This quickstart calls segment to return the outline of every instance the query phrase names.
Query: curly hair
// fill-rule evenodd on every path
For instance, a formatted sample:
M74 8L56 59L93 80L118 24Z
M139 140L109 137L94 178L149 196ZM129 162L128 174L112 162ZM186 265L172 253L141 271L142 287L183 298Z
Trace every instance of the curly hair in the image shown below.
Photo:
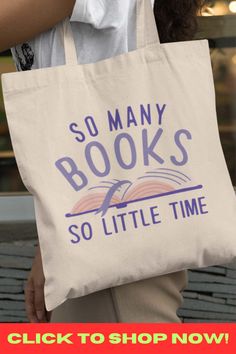
M197 14L207 2L206 0L155 0L154 7L154 13L161 42L169 42L189 40L193 39L194 36L197 30Z

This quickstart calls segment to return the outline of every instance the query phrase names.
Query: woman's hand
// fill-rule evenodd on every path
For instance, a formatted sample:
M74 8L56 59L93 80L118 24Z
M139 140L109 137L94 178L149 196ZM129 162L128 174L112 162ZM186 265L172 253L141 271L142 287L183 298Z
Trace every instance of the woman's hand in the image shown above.
M25 296L25 301L26 311L29 322L50 322L51 313L46 310L44 298L44 287L45 279L43 271L41 253L39 244L36 248L36 252L32 267L26 283L24 288Z
M48 30L67 17L71 15L75 2L75 0L0 0L0 52L8 49L18 44L32 39L39 34Z

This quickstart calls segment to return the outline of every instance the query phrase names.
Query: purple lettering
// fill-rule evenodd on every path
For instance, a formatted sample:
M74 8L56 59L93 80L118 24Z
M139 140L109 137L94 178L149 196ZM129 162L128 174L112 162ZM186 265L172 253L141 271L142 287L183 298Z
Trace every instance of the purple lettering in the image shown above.
M159 128L161 129L158 129L151 143L149 145L148 138L148 133L147 129L145 129L142 131L143 143L143 151L144 165L147 166L149 165L149 156L153 157L158 163L163 164L164 162L164 160L154 152L154 150L160 139L162 135L163 131L163 129Z
M126 133L122 133L118 135L115 140L115 145L114 143L116 157L119 164L123 169L132 169L136 164L137 159L137 155L136 151L135 144L132 137L128 134ZM130 147L131 153L131 160L130 164L127 165L123 160L121 150L121 141L122 139L126 139L128 142ZM127 150L123 149L123 155L125 154L126 156L126 151Z
M67 180L71 185L74 189L75 191L79 191L83 188L88 184L88 181L86 177L82 171L79 171L75 163L72 159L68 157L64 157L56 161L55 164L57 168ZM79 182L81 182L79 185L75 180L76 176L78 178L79 176ZM67 167L63 166L63 164L67 164Z

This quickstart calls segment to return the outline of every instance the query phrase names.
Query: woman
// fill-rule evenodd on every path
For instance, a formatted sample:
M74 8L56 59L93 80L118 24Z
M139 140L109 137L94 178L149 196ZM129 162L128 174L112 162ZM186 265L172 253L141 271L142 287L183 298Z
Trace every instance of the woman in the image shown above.
M136 0L13 0L9 2L5 0L1 2L0 29L0 50L4 50L10 47L18 70L28 70L37 68L64 64L64 53L58 25L65 17L69 16L77 48L77 53L81 64L98 61L110 57L135 49L135 18ZM25 295L27 315L30 322L177 322L181 322L176 313L183 301L181 291L187 286L187 271L181 271L120 286L103 290L80 298L69 299L50 313L46 312L44 300L44 277L40 249L38 245L33 265L25 287ZM202 4L202 0L156 0L144 0L152 1L160 37L162 42L192 39L196 30L196 15Z

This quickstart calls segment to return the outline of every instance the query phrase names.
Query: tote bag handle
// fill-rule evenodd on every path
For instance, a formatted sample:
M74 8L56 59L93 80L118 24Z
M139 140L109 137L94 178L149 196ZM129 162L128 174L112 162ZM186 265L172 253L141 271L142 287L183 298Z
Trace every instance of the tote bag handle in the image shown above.
M156 25L155 18L152 7L151 0L136 0L136 9L137 13L136 18L136 33L137 49L144 47L150 44L160 44L160 41ZM62 21L62 28L61 26L65 55L65 61L66 65L79 65L77 56L76 47L70 23L68 16L66 19Z

